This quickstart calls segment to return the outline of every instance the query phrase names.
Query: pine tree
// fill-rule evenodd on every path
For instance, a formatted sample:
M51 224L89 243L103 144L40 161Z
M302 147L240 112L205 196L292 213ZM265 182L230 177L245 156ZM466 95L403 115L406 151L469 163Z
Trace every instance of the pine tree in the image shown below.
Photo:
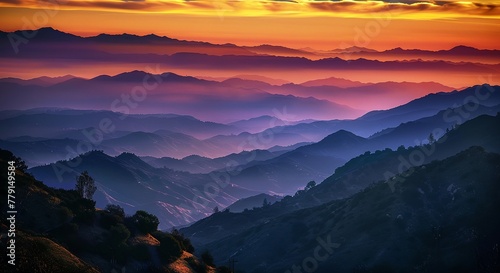
M94 194L97 189L94 179L89 175L87 171L82 172L77 178L76 185L76 190L81 197L87 199L92 200Z
M436 141L434 136L431 132L428 138L429 144L432 144Z
M267 199L266 197L263 201L263 207L267 207L271 205L270 204Z

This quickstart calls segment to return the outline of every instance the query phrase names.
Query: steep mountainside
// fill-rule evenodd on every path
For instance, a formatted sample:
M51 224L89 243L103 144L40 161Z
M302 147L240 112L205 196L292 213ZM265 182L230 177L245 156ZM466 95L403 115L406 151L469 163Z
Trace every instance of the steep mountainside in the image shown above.
M487 153L481 148L473 147L455 156L419 167L392 188L385 182L377 183L348 198L276 217L242 232L209 244L217 261L226 261L230 256L238 260L238 266L248 272L284 272L299 267L306 271L325 272L431 272L495 272L500 269L498 251L500 222L496 216L500 198L500 155Z
M197 244L202 245L223 238L231 234L236 234L245 230L250 226L254 226L268 221L280 215L301 209L320 205L331 201L349 197L377 182L387 180L397 174L422 165L454 155L474 145L485 147L488 152L500 153L500 144L497 140L500 128L500 114L495 117L487 116L481 116L465 123L448 133L442 138L432 145L416 146L408 148L400 148L394 151L389 149L381 150L372 153L367 152L350 160L344 165L336 169L335 173L314 187L298 191L293 197L289 196L264 210L249 211L243 214L226 214L209 217L182 230L188 236ZM393 180L391 184L395 183L400 180ZM212 230L212 226L218 228Z

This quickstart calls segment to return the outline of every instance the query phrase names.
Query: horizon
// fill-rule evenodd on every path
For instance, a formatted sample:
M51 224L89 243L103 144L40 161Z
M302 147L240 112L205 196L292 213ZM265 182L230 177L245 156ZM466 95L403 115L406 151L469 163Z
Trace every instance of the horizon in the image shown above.
M51 26L68 32L86 36L102 33L105 27L107 33L120 33L127 32L143 35L150 33L162 35L169 34L182 40L199 40L217 43L229 42L245 45L250 45L270 43L294 48L311 47L321 50L335 48L345 48L344 44L370 47L378 50L397 47L428 49L449 48L458 41L474 47L498 48L496 20L500 18L498 10L499 1L480 0L474 2L444 1L440 2L403 0L399 1L267 1L237 2L215 0L211 1L123 1L105 0L88 3L83 1L38 3L28 0L0 3L0 8L4 10L3 25L10 31L23 28L29 18L37 18L38 26ZM330 27L333 22L335 26L351 26L347 28ZM105 26L97 22L107 22ZM415 35L405 35L409 32ZM372 39L375 35L380 38Z
M463 47L467 48L471 48L479 50L487 50L500 51L499 46L483 47L462 43L452 44L448 46L440 48L428 48L406 47L398 45L392 45L394 46L380 49L353 45L348 47L340 48L341 47L320 49L306 46L300 47L290 47L283 44L271 44L267 43L253 44L241 44L235 43L229 40L225 41L212 43L206 40L184 40L177 37L166 34L150 33L117 32L96 32L91 34L83 35L76 32L67 31L50 26L46 26L44 27L29 29L8 29L10 30L0 29L0 32L11 33L29 31L31 32L46 29L55 31L83 38L94 38L101 35L118 36L127 35L139 37L155 36L159 38L168 38L181 41L196 42L207 42L216 45L232 45L240 47L249 47L270 46L283 47L298 50L306 50L308 49L316 51L325 51L342 50L354 48L357 48L369 50L374 50L378 52L389 51L399 49L408 51L417 50L436 52L441 51L449 51L454 49Z

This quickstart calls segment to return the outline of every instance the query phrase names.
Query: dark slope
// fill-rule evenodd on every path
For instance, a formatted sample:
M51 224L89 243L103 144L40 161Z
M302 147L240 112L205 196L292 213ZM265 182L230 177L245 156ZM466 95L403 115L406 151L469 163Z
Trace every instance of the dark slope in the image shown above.
M498 270L498 257L495 251L500 239L497 231L500 225L496 212L500 204L500 155L486 153L480 148L471 148L455 156L420 167L405 179L404 183L397 183L394 193L387 183L378 183L349 198L277 217L240 233L210 244L217 261L225 261L230 257L235 257L239 262L238 266L250 272L283 272L295 265L312 267L310 262L306 266L306 259L314 259L315 249L320 248L323 259L314 261L316 272L350 272L361 269L370 272L444 272ZM331 245L326 249L321 241Z
M7 263L8 255L0 256L0 272L49 272L60 273L77 272L86 273L109 272L128 272L191 273L211 271L213 267L203 266L193 254L194 249L188 240L178 233L159 232L154 225L149 227L147 232L144 228L144 219L154 219L155 216L142 213L143 218L124 214L120 207L96 209L95 204L92 200L84 199L74 190L62 190L49 187L26 173L21 159L14 156L11 152L0 149L0 166L6 171L13 161L16 168L15 175L15 182L11 182L15 187L15 192L10 191L9 194L14 195L15 215L15 237L6 234L13 232L8 217L13 214L2 208L0 224L1 233L0 245L7 247L15 239L15 267ZM140 163L130 157L124 156L119 160L132 164ZM7 187L1 187L0 196L7 200ZM1 180L8 181L7 172L3 172L0 176Z

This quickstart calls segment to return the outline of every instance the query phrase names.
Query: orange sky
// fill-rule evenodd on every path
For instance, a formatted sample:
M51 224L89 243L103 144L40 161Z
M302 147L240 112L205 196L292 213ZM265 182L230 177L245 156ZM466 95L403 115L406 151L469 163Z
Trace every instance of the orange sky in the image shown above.
M85 36L101 33L123 33L146 34L153 33L181 39L206 41L220 43L230 42L242 45L275 44L297 48L308 47L319 49L331 49L352 46L362 46L381 50L397 47L431 49L447 49L459 44L467 45L485 49L500 49L500 1L477 1L473 2L443 1L436 3L416 3L412 0L403 0L404 3L373 1L316 1L300 0L295 3L284 1L202 1L104 0L44 1L26 0L0 0L0 28L5 31L21 29L32 29L49 26L65 31Z

